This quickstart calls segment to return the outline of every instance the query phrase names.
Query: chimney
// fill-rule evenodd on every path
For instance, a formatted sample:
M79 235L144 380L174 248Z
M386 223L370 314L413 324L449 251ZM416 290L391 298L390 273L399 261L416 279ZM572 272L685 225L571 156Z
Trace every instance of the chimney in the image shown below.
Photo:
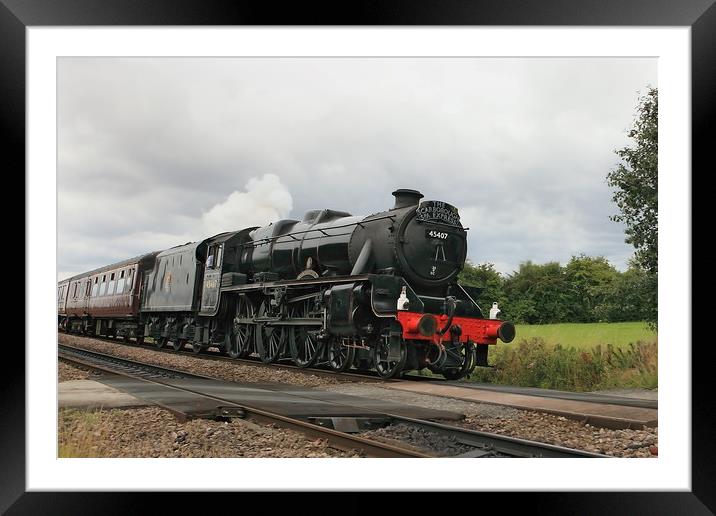
M424 197L419 191L410 189L398 189L391 194L395 197L395 204L392 210L416 206L419 204L420 199Z

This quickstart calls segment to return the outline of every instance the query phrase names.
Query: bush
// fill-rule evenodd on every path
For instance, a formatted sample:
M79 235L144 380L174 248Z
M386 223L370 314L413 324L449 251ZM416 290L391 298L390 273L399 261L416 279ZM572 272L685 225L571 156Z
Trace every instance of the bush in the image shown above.
M610 344L596 346L589 351L580 350L573 347L566 348L558 344L554 346L548 346L542 338L535 337L528 340L523 338L517 346L501 347L490 355L494 368L476 368L471 377L471 381L575 391L588 391L614 387L630 387L657 388L657 342L640 342L629 344L628 348L615 348Z

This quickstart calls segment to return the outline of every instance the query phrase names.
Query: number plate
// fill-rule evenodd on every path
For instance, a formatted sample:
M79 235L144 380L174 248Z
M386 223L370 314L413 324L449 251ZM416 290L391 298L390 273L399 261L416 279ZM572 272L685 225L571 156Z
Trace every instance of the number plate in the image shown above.
M426 238L429 238L441 240L445 240L449 237L450 233L440 229L425 229Z

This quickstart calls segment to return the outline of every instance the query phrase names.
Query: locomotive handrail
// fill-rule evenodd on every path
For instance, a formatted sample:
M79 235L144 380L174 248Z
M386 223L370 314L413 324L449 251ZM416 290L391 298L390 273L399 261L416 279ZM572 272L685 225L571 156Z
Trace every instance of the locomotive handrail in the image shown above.
M349 233L343 233L332 235L328 234L324 231L334 229L340 229L359 225L363 228L363 224L381 220L390 219L394 221L396 219L395 215L388 215L368 220L363 220L356 222L323 228L316 228L300 231L292 232L272 237L268 237L244 243L239 246L244 247L254 247L277 240L283 237L290 237L297 240L294 236L313 232L321 232L326 236L343 236L351 234ZM302 240L310 240L323 238L321 237L315 237L311 238L305 238Z
M318 236L314 237L299 239L293 236L300 233L296 233L288 234L267 238L255 241L253 243L249 242L240 245L243 247L255 247L261 245L265 245L269 243L274 240L284 237L289 237L295 241L311 241L311 240L324 238L324 236L330 236L334 237L350 235L352 232L339 233L331 235ZM317 229L311 231L322 231Z
M427 223L428 224L447 227L448 228L460 229L466 231L470 230L469 229L464 227L451 224L445 223L429 220L424 220L416 219L416 222L419 224Z

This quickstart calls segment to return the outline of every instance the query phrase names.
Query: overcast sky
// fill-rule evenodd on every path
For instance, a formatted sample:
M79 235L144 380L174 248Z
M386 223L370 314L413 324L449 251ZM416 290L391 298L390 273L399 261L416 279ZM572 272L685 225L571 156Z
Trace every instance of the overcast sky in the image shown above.
M429 199L442 200L457 206L468 233L468 258L476 263L492 262L501 273L511 274L523 260L565 262L579 253L604 256L623 271L634 249L624 242L623 226L608 219L617 212L604 177L619 161L613 150L632 143L627 137L640 93L658 84L655 58L355 59L60 58L58 66L58 279L143 253L282 218L300 218L308 209L331 208L364 215L392 207L394 188L417 188Z

